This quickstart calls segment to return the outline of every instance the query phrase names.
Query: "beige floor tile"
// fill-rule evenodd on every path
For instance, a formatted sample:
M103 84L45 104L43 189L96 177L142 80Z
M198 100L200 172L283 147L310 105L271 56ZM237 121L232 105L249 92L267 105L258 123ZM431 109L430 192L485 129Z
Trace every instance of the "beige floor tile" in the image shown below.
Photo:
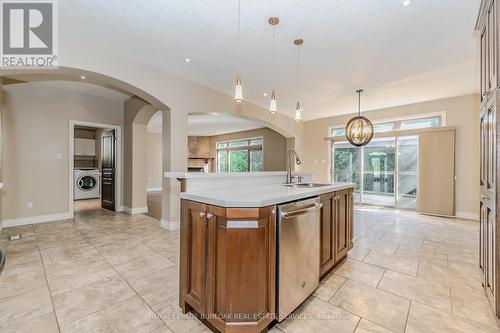
M46 273L48 282L52 293L56 294L76 288L94 282L116 275L116 272L102 256L97 255L95 256L89 256L70 263L46 265Z
M82 237L81 239L75 239L72 241L53 247L42 249L40 251L45 265L61 264L70 263L81 259L88 256L93 256L98 255L98 251L91 245Z
M355 331L355 333L391 333L391 331L373 323L367 320L362 318L359 323Z
M61 327L61 332L65 333L68 332L127 332L148 333L164 325L159 319L155 318L155 314L151 310L138 296L134 296L116 304L87 316L68 325Z
M18 265L7 261L10 264L6 264L0 276L0 300L14 295L39 288L46 288L47 285L42 265L40 261L34 261Z
M28 263L32 263L34 262L41 263L40 252L38 247L24 246L11 246L6 248L5 249L5 254L7 259L5 264L6 266L11 265L18 265Z
M154 330L154 331L151 332L154 333L170 333L174 332L166 325L164 325L160 327L159 328Z
M53 311L52 304L48 288L46 287L41 287L12 296L0 300L0 332L4 331L5 327L13 327L49 313Z
M369 249L374 250L381 253L394 254L394 253L399 245L397 243L393 243L384 241L368 239L361 237L360 239L355 242L354 243L354 247L358 246Z
M410 275L416 276L417 271L418 267L418 260L411 259L402 257L390 256L388 255L384 256L371 253L363 260L363 262L395 271Z
M354 281L349 280L344 283L340 289L330 301L330 303L379 325L389 329L395 332L404 332L410 301L394 295Z
M391 233L386 233L379 239L382 241L387 241L392 243L396 243L402 246L417 248L422 248L423 244L423 239L419 238L418 236L416 237L407 236L390 234Z
M153 255L133 260L122 262L118 264L114 264L113 266L119 273L123 277L129 282L136 279L147 276L155 272L171 267L175 266L175 263L168 259L156 253Z
M451 313L450 290L447 286L412 277L408 275L391 271L386 271L378 287L380 289L391 293L429 306L433 308Z
M456 315L470 320L486 326L498 328L492 309L488 300L484 294L473 293L451 287L451 297L453 312Z
M353 314L345 311L331 304L325 302L317 298L313 297L306 300L292 315L294 319L290 318L278 324L278 329L279 328L287 333L301 333L334 332L342 333L346 332L350 333L354 331L360 318Z
M171 298L178 294L179 290L179 272L177 266L173 266L130 282L134 289L141 297L154 311L158 311L166 307L171 300Z
M498 329L484 327L474 322L469 321L447 313L432 309L424 305L412 302L410 309L408 320L406 333L441 333L446 332L467 333L498 332Z
M435 282L473 292L482 292L482 287L479 274L470 274L469 272L446 267L439 265L435 265L421 262L417 273L417 277L423 279L430 281Z
M12 326L8 326L2 329L6 332L13 333L33 333L37 332L44 333L58 333L59 330L56 318L53 311L33 319L19 322Z
M447 265L447 255L442 253L437 252L428 250L414 248L400 245L395 253L395 256L409 258L421 261L433 263L438 264L445 266Z
M210 333L211 331L198 320L194 315L190 313L186 315L182 314L181 310L178 304L178 295L170 298L169 302L167 303L165 307L155 312L162 320L173 332L178 333L188 332L191 333Z
M463 272L468 273L471 275L478 275L480 271L479 266L479 260L475 259L473 259L474 263L468 263L468 262L452 260L448 259L448 267L454 270L462 271Z
M72 220L62 220L60 221L50 222L34 224L33 227L35 234L49 233L54 232L65 231L73 229L75 229L75 225Z
M324 278L320 283L319 287L315 291L313 294L316 297L326 302L328 302L338 290L346 280L346 279L338 275L330 274Z
M359 246L354 246L348 253L348 258L351 259L361 261L367 256L370 251L370 249L363 248Z
M75 229L72 229L68 231L63 231L45 234L36 236L38 244L40 249L46 249L59 246L64 246L72 243L76 244L85 241L84 236L80 232Z
M358 261L348 259L344 262L340 264L338 268L334 272L334 274L366 284L371 286L376 287L381 279L384 273L385 269Z
M135 295L133 289L116 274L116 275L61 293L57 294L53 296L53 302L59 323L62 326L84 317L92 313L117 303L128 298Z

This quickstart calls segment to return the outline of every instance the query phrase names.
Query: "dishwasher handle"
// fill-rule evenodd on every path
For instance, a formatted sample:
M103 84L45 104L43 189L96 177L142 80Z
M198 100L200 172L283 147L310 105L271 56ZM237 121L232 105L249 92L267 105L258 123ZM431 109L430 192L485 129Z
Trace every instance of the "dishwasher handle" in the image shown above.
M315 203L309 207L303 208L298 210L286 212L281 212L281 217L284 218L292 217L306 214L312 211L318 210L318 209L322 208L322 203Z

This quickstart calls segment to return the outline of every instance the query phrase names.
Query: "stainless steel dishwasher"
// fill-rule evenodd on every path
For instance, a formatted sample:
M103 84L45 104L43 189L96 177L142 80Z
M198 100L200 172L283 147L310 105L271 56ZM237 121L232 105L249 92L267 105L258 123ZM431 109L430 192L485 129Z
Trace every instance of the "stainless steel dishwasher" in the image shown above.
M320 210L322 206L318 197L308 199L278 206L278 278L278 303L278 321L282 321L302 303L319 285L320 256Z

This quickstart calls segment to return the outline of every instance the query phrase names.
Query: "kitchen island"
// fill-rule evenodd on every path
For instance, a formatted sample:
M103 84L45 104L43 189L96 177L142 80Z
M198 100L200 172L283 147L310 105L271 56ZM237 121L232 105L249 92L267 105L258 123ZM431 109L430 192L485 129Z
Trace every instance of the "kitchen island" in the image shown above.
M211 329L221 332L265 332L275 320L280 321L304 300L298 297L299 303L284 311L285 304L293 304L294 290L303 288L302 295L309 296L322 278L347 256L347 252L352 246L353 224L353 183L312 184L310 173L297 174L305 184L283 184L285 172L251 174L205 174L201 175L169 173L164 176L181 180L184 190L181 194L180 279L179 303L184 313L193 312ZM280 231L280 223L285 214L282 210L286 203L295 204L305 203L290 215L295 223L287 222L289 235L286 241L291 244L286 250L296 258L303 257L306 270L295 267L292 258L283 257L285 249L280 253L280 245L285 247L284 231ZM301 232L310 234L301 251ZM314 272L302 281L305 270ZM298 220L305 212L310 212L309 217ZM311 276L314 281L316 285L309 283Z

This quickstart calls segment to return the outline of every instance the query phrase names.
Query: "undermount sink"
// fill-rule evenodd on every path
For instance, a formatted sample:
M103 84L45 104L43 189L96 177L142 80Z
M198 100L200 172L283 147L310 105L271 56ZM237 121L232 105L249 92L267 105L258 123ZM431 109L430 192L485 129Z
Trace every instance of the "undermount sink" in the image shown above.
M289 187L300 188L309 188L320 187L329 186L330 184L312 183L294 183L290 184L284 184L283 186Z

